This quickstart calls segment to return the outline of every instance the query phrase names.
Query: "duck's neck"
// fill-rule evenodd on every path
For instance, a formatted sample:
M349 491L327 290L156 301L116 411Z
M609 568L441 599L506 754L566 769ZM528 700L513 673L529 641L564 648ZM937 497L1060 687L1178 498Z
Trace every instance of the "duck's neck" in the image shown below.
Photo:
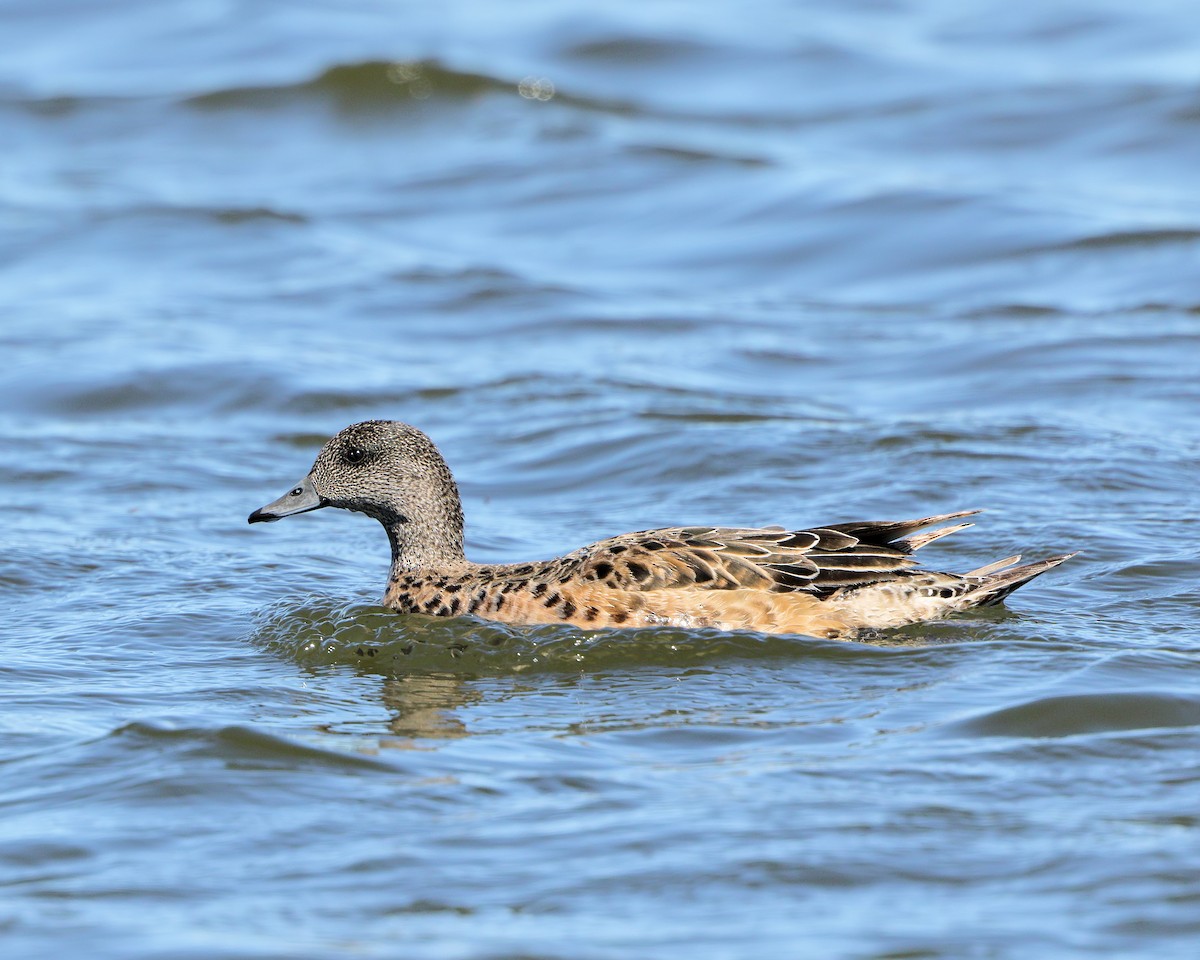
M387 532L391 549L391 570L393 574L417 570L457 571L469 565L464 552L464 522L458 490L448 471L438 477L437 489L409 505L407 512L377 517Z
M412 519L401 519L384 523L391 549L391 569L393 574L421 569L450 571L468 565L464 552L461 525L454 537L446 537L444 529L433 529Z

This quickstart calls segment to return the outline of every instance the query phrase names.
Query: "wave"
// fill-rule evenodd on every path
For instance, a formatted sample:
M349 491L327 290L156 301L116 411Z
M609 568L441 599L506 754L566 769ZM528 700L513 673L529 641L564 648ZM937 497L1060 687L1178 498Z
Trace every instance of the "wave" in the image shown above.
M943 732L975 737L1059 738L1098 733L1200 726L1200 697L1149 691L1137 692L1112 692L1048 696L991 711L943 728Z
M797 636L668 627L586 630L566 624L513 625L466 617L450 619L397 614L385 608L312 596L280 600L259 614L247 639L249 643L306 666L351 666L363 672L388 676L416 674L478 675L609 668L692 666L716 659L807 659L855 664L866 658L915 656L941 660L950 646L988 638L998 618L954 620L861 637L859 641L833 641Z
M290 769L305 765L352 770L393 770L395 765L384 759L325 747L315 743L276 734L244 724L230 724L218 726L177 725L158 721L135 721L112 730L104 740L135 741L135 752L147 749L160 751L177 749L196 757L209 758L216 757L227 763L237 763L242 769L280 766ZM153 778L147 778L150 785L158 782Z
M325 99L345 108L377 108L381 106L400 106L431 98L470 99L489 92L505 92L531 99L545 99L549 88L531 88L529 79L515 80L448 68L434 60L395 61L369 60L329 66L311 78L277 84L235 86L204 91L184 92L164 99L203 108L259 107L305 99ZM111 106L148 100L163 101L162 94L111 94L64 93L40 96L27 93L18 88L0 89L0 104L21 108L43 116L66 116L92 106Z
M435 98L469 100L490 93L529 94L522 82L466 71L453 70L431 60L405 62L375 60L329 67L310 80L275 86L251 86L217 90L187 97L185 102L195 107L209 109L258 108L314 99L327 101L338 109L348 111L408 108L421 101Z
M1149 247L1176 244L1193 244L1200 240L1200 230L1188 228L1129 230L1117 230L1092 235L1069 241L1049 249L1076 250L1100 249L1118 247Z

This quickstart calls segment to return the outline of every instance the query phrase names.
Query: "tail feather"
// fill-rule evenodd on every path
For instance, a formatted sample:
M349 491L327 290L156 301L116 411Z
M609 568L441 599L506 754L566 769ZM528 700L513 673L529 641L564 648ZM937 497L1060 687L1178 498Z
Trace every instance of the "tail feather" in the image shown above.
M1019 562L1021 558L1020 553L973 570L961 575L965 578L975 578L984 577L998 572Z
M1077 553L1069 553L1030 563L1005 569L999 569L996 563L967 575L971 577L982 576L983 583L962 596L971 606L991 606L1000 603L1010 594L1024 584L1073 557ZM1012 562L1020 558L1011 558L1001 564Z
M962 524L944 530L911 536L926 528L944 522L978 514L981 510L966 510L912 520L898 521L860 521L825 525L822 529L830 529L853 536L865 543L892 546L907 553L940 537L972 525Z
M975 524L967 522L920 533L895 541L891 545L908 553L912 552L940 538L973 526Z

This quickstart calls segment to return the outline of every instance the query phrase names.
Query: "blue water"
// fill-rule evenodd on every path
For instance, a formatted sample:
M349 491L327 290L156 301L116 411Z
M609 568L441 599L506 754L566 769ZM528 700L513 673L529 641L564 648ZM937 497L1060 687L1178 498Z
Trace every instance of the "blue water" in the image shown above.
M279 958L1188 957L1200 933L1200 523L1200 192L1200 12L1180 2L948 3L562 4L9 0L0 11L0 593L8 609L0 657L0 950L6 958ZM625 531L677 523L798 525L986 508L975 527L923 550L932 566L961 571L1006 556L1082 552L994 610L883 634L863 643L668 629L605 632L394 616L380 608L387 544L372 520L331 510L250 528L245 516L302 477L323 440L351 421L380 417L414 422L439 443L463 490L469 554L480 562L543 558Z

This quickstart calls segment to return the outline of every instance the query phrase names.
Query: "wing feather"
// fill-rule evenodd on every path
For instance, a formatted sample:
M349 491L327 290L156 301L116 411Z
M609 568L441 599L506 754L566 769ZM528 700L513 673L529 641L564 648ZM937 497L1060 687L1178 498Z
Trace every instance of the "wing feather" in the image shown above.
M677 589L725 590L744 589L778 592L801 592L825 596L837 590L905 576L917 562L910 555L914 549L937 538L930 534L911 536L924 528L978 512L966 511L906 521L863 521L834 524L806 530L687 527L650 530L610 538L549 563L547 573L565 581L572 579L626 591Z

